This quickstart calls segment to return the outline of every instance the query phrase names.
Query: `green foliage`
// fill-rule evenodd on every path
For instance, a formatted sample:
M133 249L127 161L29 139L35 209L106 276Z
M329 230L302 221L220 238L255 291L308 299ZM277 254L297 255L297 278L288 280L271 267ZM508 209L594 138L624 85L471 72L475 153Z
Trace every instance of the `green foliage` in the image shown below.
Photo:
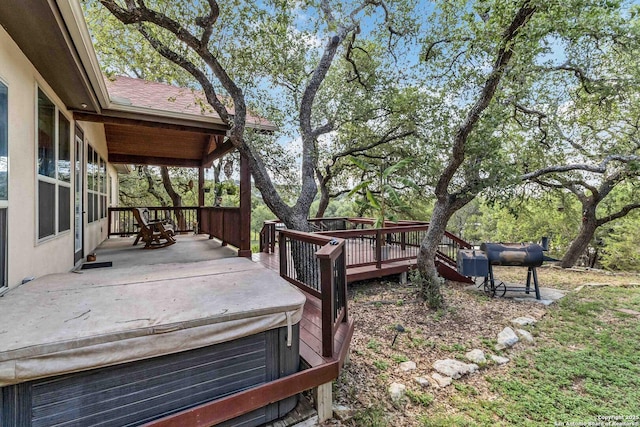
M386 220L396 221L395 213L408 212L408 206L401 197L398 191L393 184L395 182L403 185L403 188L416 188L416 184L401 175L401 171L411 165L412 159L402 159L391 165L383 168L383 165L376 165L355 157L350 157L350 161L364 173L373 174L372 178L363 181L357 185L349 192L349 196L365 193L363 197L357 203L366 211L372 212L375 219L374 228L383 228Z
M375 360L373 363L373 364L376 368L380 370L384 370L388 369L388 363L382 360Z
M381 343L374 339L371 339L367 344L367 348L372 350L377 353L378 351L379 353L380 349Z
M353 419L356 425L360 426L379 427L386 427L390 425L389 421L387 418L386 412L384 408L377 406L373 406L357 412Z
M601 234L603 237L603 243L601 263L605 268L613 270L632 271L640 271L640 214L636 213L616 222L605 228L606 232Z
M420 392L415 392L407 388L406 394L410 401L415 404L425 407L429 407L433 403L434 397L428 393Z
M393 354L391 357L391 358L394 362L399 363L405 362L409 360L407 357L407 356L399 354Z

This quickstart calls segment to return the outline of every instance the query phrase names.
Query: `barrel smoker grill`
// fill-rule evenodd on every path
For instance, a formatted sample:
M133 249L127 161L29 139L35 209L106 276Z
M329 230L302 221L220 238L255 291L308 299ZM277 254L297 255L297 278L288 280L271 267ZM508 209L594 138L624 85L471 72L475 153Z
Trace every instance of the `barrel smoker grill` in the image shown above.
M492 296L504 296L507 291L524 291L526 295L530 293L532 279L537 300L541 300L536 268L542 265L546 258L543 253L547 249L538 244L504 243L483 243L480 247L480 251L474 250L461 250L458 254L458 270L462 275L474 277L485 277L482 285L486 293ZM505 283L496 280L493 271L493 266L506 266L527 267L527 279L525 287L507 287Z

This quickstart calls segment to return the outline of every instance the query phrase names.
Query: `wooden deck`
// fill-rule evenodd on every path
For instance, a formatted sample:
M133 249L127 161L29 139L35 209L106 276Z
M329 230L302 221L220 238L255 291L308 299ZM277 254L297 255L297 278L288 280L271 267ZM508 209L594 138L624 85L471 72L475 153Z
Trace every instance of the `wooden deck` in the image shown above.
M338 361L341 368L347 353L353 331L353 322L340 323L336 332L334 342L334 355L331 357L322 357L322 323L321 303L319 299L304 292L307 299L304 307L303 314L300 324L300 356L308 366L312 368L333 363Z

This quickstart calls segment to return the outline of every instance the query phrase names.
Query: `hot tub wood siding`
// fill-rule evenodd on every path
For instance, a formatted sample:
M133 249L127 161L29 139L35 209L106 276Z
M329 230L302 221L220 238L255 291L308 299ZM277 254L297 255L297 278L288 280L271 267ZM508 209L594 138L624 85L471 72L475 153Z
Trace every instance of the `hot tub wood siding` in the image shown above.
M0 400L0 425L25 427L66 426L133 426L147 422L269 382L299 371L299 338L298 325L294 325L292 347L287 347L287 327L280 328L208 347L125 364L23 383L2 388ZM283 416L295 406L297 399L293 397L246 414L224 424L228 426L255 426Z

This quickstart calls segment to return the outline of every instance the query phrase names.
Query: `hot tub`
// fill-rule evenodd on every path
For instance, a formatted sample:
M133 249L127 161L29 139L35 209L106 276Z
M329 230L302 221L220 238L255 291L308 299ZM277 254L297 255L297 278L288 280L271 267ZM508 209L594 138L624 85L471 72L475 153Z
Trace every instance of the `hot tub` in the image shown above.
M138 425L296 372L299 366L298 327L305 299L303 295L273 272L246 259L231 258L206 262L138 267L133 269L91 270L84 272L45 276L11 291L0 299L0 426L96 425L105 426ZM231 421L227 425L258 425L280 417L296 405L295 397L271 405Z

